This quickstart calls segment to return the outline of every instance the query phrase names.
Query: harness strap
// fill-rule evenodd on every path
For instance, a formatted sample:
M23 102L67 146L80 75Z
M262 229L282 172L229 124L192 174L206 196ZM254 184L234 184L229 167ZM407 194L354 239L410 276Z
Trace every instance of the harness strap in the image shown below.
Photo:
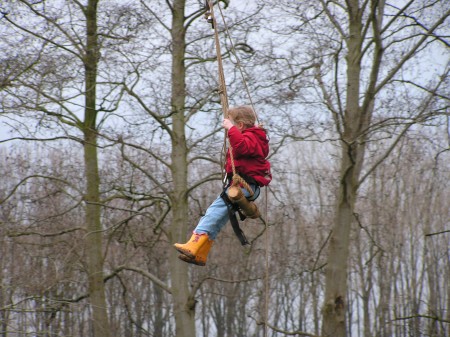
M230 221L234 232L238 238L242 245L248 245L250 244L244 233L240 227L239 224L238 220L236 216L236 212L238 212L240 216L241 221L246 219L244 218L246 218L244 214L242 214L236 205L231 202L227 195L226 190L227 189L224 189L220 196L224 201L228 207L227 206Z
M234 232L238 238L242 245L248 245L250 244L244 233L240 227L236 214L236 212L238 213L241 221L244 221L246 218L245 214L242 213L238 206L231 201L228 196L226 192L227 188L232 185L232 177L228 175L227 183L224 184L223 190L220 196L224 201L227 206L228 210L229 218ZM258 187L258 185L255 179L249 176L242 174L238 174L249 184L253 184ZM259 195L259 194L251 200L255 200Z

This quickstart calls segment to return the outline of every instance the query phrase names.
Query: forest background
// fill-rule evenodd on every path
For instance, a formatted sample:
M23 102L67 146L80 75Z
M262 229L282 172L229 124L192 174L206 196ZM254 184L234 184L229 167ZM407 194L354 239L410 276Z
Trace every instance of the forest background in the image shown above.
M224 139L214 31L205 18L204 1L176 0L129 1L103 0L8 0L0 2L0 267L0 336L217 336L336 336L450 336L450 189L449 51L450 3L446 0L222 1L214 6L230 105L253 104L259 119L269 131L273 181L257 201L264 220L246 220L242 226L253 244L243 248L228 226L217 238L205 268L181 263L171 244L185 240L211 201L220 193Z

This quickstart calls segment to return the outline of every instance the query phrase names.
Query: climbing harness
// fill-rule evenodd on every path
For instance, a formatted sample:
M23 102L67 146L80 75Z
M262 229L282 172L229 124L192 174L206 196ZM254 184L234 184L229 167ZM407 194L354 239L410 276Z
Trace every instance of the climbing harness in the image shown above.
M248 245L250 244L244 233L240 227L236 214L238 213L240 220L243 221L248 217L253 218L259 217L259 212L256 207L256 205L253 213L248 211L244 213L237 203L232 200L227 192L232 185L232 179L227 179L228 182L225 184L222 192L220 196L228 207L228 212L231 224L234 232L238 238L242 245ZM260 193L260 189L258 185L254 179L250 177L246 176L244 180L248 183L250 189L248 193L253 193L253 195L247 198L242 195L241 198L246 198L250 202L254 201L258 197ZM238 191L241 191L240 186Z

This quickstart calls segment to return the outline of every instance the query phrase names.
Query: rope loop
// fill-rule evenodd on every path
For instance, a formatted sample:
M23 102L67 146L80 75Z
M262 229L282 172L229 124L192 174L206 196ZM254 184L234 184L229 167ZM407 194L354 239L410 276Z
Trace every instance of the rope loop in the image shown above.
M244 188L249 192L251 198L254 194L254 193L252 189L249 185L239 174L235 173L234 173L232 178L232 182L231 185L234 186L240 186Z

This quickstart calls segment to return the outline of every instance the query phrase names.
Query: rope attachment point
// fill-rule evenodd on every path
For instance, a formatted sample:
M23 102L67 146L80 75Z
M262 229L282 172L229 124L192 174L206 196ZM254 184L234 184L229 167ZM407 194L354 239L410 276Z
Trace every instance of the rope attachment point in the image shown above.
M210 4L208 0L205 0L205 8L206 10L205 14L205 18L210 25L211 23L212 29L215 29L214 20L211 10Z

